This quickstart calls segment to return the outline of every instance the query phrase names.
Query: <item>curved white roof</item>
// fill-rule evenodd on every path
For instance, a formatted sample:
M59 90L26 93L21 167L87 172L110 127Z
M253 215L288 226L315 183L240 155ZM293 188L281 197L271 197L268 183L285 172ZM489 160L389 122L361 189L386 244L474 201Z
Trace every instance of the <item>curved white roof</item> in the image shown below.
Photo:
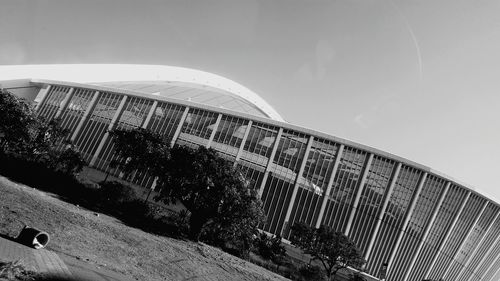
M80 83L97 83L123 81L154 81L163 82L168 81L201 85L225 91L238 96L242 98L255 106L270 118L279 121L285 121L277 111L258 95L247 88L229 79L211 73L180 67L156 65L111 64L49 64L47 65L20 65L0 66L0 80L7 80L31 78L64 81Z

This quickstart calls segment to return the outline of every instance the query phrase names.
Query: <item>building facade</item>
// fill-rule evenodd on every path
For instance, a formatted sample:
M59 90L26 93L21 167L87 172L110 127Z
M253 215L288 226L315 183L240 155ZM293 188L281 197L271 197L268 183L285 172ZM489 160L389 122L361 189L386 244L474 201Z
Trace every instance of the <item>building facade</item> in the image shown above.
M397 281L443 280L450 281L483 281L498 280L500 273L500 205L477 191L425 166L373 148L284 122L279 114L267 104L255 103L248 97L224 87L193 80L185 82L164 77L160 80L151 80L86 83L34 79L0 82L3 87L14 92L28 89L32 98L36 97L38 114L49 119L60 118L62 126L70 130L69 139L78 146L89 166L102 171L118 174L108 166L115 156L109 131L116 128L146 128L162 135L175 144L212 147L241 167L253 188L258 189L268 219L261 229L273 234L279 234L285 239L289 238L292 224L301 221L317 227L327 225L349 236L358 245L367 261L365 269L368 274L379 278L383 267L387 265L386 280ZM147 189L154 186L153 180L142 170L128 180Z

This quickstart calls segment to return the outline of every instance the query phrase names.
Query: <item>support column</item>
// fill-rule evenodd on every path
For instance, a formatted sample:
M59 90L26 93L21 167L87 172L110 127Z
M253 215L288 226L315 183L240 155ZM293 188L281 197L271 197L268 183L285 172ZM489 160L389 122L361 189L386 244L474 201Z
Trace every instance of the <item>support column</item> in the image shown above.
M174 146L181 131L183 125L185 121L188 114L190 108L187 105L184 111L180 121L172 138L170 146L172 147Z
M274 143L274 145L270 156L268 160L260 188L259 189L258 194L259 198L261 198L270 171L271 165L273 162L281 137L283 132L283 128L281 127L280 127Z
M358 208L360 199L364 189L364 184L365 186L367 176L373 160L374 154L370 152L368 159L364 168L360 183L359 184L357 190L357 192L349 218L344 233L346 236L350 236L349 235L355 215Z
M449 182L448 181L443 192L441 196L430 220L426 227L423 235L421 240L420 241L415 253L412 258L409 266L408 269L403 278L404 281L406 281L409 275L412 270L418 256L423 246L424 242L427 238L431 228L439 212L443 202L449 190L451 183Z
M471 195L471 191L468 191L466 197L462 203L459 210L443 240L437 252L435 253L437 253L434 257L432 262L426 274L425 275L424 279L428 279L428 276L433 268L437 259L438 255L442 250L448 239L451 234L451 231L455 226L458 220L458 219L463 211L465 206Z
M143 129L147 129L147 125L148 126L150 121L156 110L158 103L158 101L154 101L148 114L146 118L141 127Z
M108 127L107 131L104 135L98 147L91 160L89 164L89 167L93 167L102 149L106 142L109 137L109 131L113 130L117 121L118 121L123 111L124 107L126 103L127 97L128 96L124 95L112 119Z
M307 162L311 147L314 141L314 137L311 135L309 138L304 155L301 165L300 165L298 173L296 175L295 181L291 197L290 202L288 206L283 225L284 226L280 233L282 233L284 228L287 226L290 218L291 212L293 208L298 190L299 186L299 181L302 176L304 170Z
M39 103L36 105L35 110L36 111L38 111L40 107L44 104L48 95L48 93L50 90L52 86L52 85L49 84L45 86L47 87L45 88L40 89L39 94L37 95L41 95L41 99Z
M343 154L344 149L344 145L342 144L341 144L338 149L334 164L328 183L325 191L323 194L322 203L320 209L320 210L317 221L315 227L318 228L322 225L321 224L324 214L328 199L333 183L339 164Z
M489 202L486 200L481 210L471 226L462 242L461 243L458 249L454 254L452 262L451 261L443 275L443 277L447 276L451 267L453 263L453 260L455 260L456 256L460 251L464 245L466 241L470 238L471 233L473 232L474 228L478 222L485 210Z
M58 118L64 111L67 107L68 104L72 97L74 92L74 87L70 88L64 99L61 103L59 108L55 116L54 115L54 119Z
M388 261L389 271L392 269L391 266L401 242L406 229L410 219L412 215L422 189L427 178L428 174L427 172L424 172L421 176L416 192L416 193L412 201L405 218L404 222L392 251L391 255Z
M206 148L208 148L210 147L212 142L214 138L219 125L223 114L219 113L215 123L208 141L206 145Z
M396 182L402 166L402 162L398 162L396 169L392 176L388 189L387 195L383 203L382 208L378 216L376 225L373 232L372 236L368 245L366 253L364 257L365 260L369 260L370 255L372 250L381 225L382 220L393 192L394 188Z
M246 125L247 127L244 134L243 138L236 156L235 159L235 165L236 167L237 163L241 157L242 153L243 153L244 147L250 131L253 121L251 120L249 120L247 125Z
M71 142L74 142L86 121L88 117L92 112L95 107L96 103L100 94L97 90L94 94L92 99L88 105L85 112L81 118L77 126L70 139Z
M487 236L491 230L495 222L498 218L500 214L500 211L498 211L491 223L486 230L483 235L479 242L474 246L474 249L472 253L470 254L465 262L464 266L461 269L458 275L457 280L458 280L462 279L460 278L463 273L465 268L467 268L470 264L471 259L477 252L480 247L479 247L484 241Z

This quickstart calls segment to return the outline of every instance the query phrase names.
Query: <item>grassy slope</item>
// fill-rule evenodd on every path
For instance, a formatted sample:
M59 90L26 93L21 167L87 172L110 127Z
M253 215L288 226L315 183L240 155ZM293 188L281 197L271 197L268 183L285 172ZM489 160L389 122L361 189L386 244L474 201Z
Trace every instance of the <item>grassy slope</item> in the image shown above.
M51 241L48 246L49 250L75 257L123 274L139 280L182 280L186 279L201 280L286 280L281 277L245 261L236 258L205 244L179 240L153 235L134 228L130 228L114 218L101 214L97 216L92 212L57 199L54 195L41 192L32 188L14 183L5 178L0 176L0 234L16 236L24 224L44 230L51 235Z

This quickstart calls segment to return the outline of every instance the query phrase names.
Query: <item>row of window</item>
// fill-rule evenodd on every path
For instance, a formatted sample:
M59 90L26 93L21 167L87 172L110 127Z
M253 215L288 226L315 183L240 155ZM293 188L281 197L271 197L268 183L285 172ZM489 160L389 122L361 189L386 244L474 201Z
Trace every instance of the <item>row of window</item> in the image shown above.
M121 174L108 166L115 157L113 141L108 132L112 128L128 128L143 127L158 133L175 143L193 146L209 146L219 151L224 157L238 163L253 188L259 191L267 218L262 230L289 238L292 224L301 221L316 226L326 224L341 232L348 234L357 244L368 262L365 268L370 275L378 276L382 264L389 263L387 280L415 280L444 278L444 280L489 280L500 266L496 259L500 254L500 243L496 239L500 233L499 207L485 199L439 177L402 163L353 147L260 121L228 115L204 109L110 92L98 92L90 89L72 88L61 85L51 85L38 108L38 114L48 119L60 118L62 126L71 132L69 137L79 148L88 163L96 168L117 175ZM126 179L144 187L151 187L154 181L146 171L138 171Z

